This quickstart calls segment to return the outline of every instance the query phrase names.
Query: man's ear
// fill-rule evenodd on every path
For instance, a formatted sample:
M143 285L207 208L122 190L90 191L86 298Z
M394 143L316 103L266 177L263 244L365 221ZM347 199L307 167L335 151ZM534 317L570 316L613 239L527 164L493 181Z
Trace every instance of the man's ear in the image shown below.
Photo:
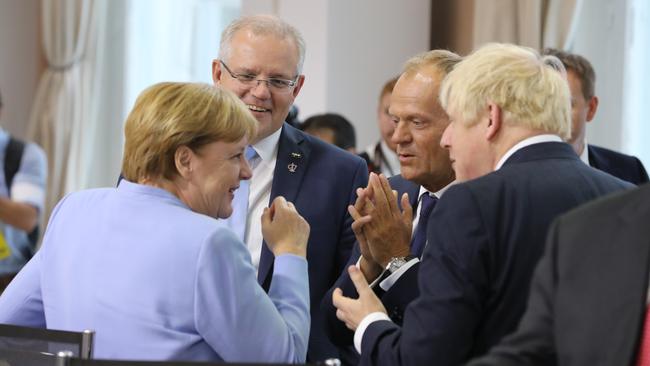
M497 105L491 102L488 105L488 121L486 130L486 134L485 136L487 140L493 139L498 133L503 122L502 117L502 109Z
M588 122L592 121L596 113L598 106L599 102L598 97L594 96L592 96L592 97L588 102L588 111L586 117L586 121Z
M304 75L299 75L296 85L293 90L293 96L294 98L297 97L304 83L305 77Z
M222 74L221 63L219 59L213 59L212 64L212 77L214 85L219 85L221 81Z
M180 176L184 178L188 178L192 172L192 160L194 154L190 148L182 144L175 152L174 157L175 166Z

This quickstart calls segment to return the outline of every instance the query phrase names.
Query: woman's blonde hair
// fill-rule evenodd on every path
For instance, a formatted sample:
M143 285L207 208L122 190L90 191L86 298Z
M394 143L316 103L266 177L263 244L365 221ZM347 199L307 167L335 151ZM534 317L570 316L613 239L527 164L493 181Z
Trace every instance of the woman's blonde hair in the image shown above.
M477 123L480 112L485 110L490 101L503 109L505 123L521 125L555 134L565 139L569 137L571 132L571 111L570 94L564 68L559 60L552 56L541 57L534 49L508 44L492 43L482 47L459 63L443 82L440 93L441 104L447 113L454 111L460 114L464 122L470 124Z
M122 173L127 180L135 182L145 178L162 178L171 179L178 173L175 164L175 151L182 146L186 146L195 151L205 145L216 141L235 142L246 136L250 141L257 133L257 122L247 109L243 102L233 94L220 88L206 84L193 83L163 82L149 87L140 94L125 123L125 142Z

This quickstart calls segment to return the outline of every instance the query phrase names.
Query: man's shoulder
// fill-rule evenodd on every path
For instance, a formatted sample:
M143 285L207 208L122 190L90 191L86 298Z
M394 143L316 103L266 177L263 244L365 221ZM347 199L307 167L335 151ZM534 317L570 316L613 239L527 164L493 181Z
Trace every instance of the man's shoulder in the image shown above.
M650 184L646 184L638 188L616 192L600 198L578 207L567 213L561 217L561 221L572 223L584 222L585 225L593 227L594 220L603 219L604 221L611 222L614 215L620 215L638 217L649 215L650 209Z
M634 163L636 164L639 160L635 156L629 155L616 151L604 147L593 145L588 145L589 152L591 156L593 156L611 160L618 161L624 161L630 163Z

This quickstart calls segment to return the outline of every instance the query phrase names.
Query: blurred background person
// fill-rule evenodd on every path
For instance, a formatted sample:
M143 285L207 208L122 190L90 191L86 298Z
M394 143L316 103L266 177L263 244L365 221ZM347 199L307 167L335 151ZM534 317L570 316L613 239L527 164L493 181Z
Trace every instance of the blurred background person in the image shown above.
M32 256L35 250L39 235L38 228L39 217L43 210L47 177L47 161L44 151L36 144L19 140L0 127L0 171L4 178L0 180L0 293L4 290L18 272ZM0 119L2 116L3 101L0 93Z
M231 93L209 85L185 83L159 83L145 90L138 99L125 124L125 147L122 170L124 177L117 188L100 188L72 193L59 202L52 214L42 247L17 276L0 298L0 323L78 331L93 328L96 332L94 353L96 358L174 360L214 360L260 362L305 362L309 332L309 293L306 254L309 225L284 198L278 197L262 214L262 232L270 250L274 253L273 285L267 295L257 283L255 270L245 246L227 227L216 220L231 216L234 192L243 180L251 179L251 169L243 154L248 142L257 132L257 123L242 102Z
M556 56L566 68L568 81L571 93L572 119L572 127L571 136L568 142L572 145L576 153L580 156L582 161L595 168L606 172L619 178L638 185L649 181L648 175L642 163L638 158L595 145L588 144L586 137L586 124L592 121L598 108L599 100L595 93L595 87L596 75L591 63L583 56L551 48L543 49L543 54Z
M399 77L394 77L385 83L380 93L379 102L377 109L377 122L380 132L380 140L376 143L368 146L364 152L360 154L368 163L369 172L383 173L387 178L400 173L400 164L396 152L397 144L391 141L391 137L395 129L395 123L388 112L390 104L390 100L393 89Z
M327 113L308 117L300 127L303 131L324 141L354 154L356 154L356 135L354 127L346 118L341 115L334 113Z

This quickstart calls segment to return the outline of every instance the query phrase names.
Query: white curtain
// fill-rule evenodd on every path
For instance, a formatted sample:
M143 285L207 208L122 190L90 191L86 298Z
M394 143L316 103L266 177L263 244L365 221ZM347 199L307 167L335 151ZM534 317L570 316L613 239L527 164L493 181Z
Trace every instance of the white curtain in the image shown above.
M572 41L575 30L576 20L579 16L582 0L475 0L473 37L474 49L487 42L501 42L512 43L537 49L545 47L568 48Z
M28 133L29 137L43 147L48 157L49 171L45 212L46 219L56 203L64 194L78 189L81 182L76 172L82 169L83 157L79 155L82 143L81 137L87 127L93 83L86 63L88 38L96 33L90 31L94 26L93 8L94 2L90 0L43 0L41 6L43 50L47 61L47 68L41 78L31 113Z
M548 9L546 13L542 43L542 47L551 47L566 50L570 50L574 43L577 26L583 3L583 0L549 0Z
M650 145L646 142L650 132L650 125L648 121L650 110L650 74L646 71L650 63L650 13L650 3L646 0L626 0L626 22L623 42L624 46L624 60L621 64L623 71L622 121L623 129L621 148L624 152L636 155L644 164L647 170L650 170Z

